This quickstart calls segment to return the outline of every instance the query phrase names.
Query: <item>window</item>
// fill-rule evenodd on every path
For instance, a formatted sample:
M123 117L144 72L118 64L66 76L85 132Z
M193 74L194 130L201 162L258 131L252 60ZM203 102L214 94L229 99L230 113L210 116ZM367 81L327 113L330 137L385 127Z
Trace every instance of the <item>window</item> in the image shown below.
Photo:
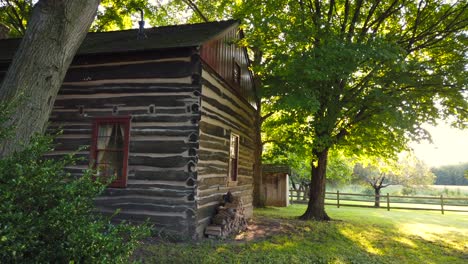
M233 71L233 80L234 84L240 85L241 79L241 69L240 65L236 62L234 62Z
M237 181L238 170L238 166L239 146L239 136L234 134L231 134L230 141L230 149L229 170L229 180L232 181Z
M126 187L127 183L127 175L128 153L129 140L130 116L126 116L124 117L118 117L96 118L93 124L93 139L91 153L91 157L93 162L93 166L97 171L97 177L102 178L108 178L112 177L114 179L109 186L112 187Z

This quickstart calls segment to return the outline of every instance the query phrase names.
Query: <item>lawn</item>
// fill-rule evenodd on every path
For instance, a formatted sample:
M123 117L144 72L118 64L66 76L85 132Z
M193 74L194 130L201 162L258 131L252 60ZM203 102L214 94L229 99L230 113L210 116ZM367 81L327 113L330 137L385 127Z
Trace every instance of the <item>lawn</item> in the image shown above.
M285 227L287 232L270 236L259 240L247 242L205 240L195 243L175 243L160 241L156 243L144 245L139 251L137 259L141 259L145 263L399 263L468 263L468 214L456 213L447 213L443 215L436 212L430 212L395 210L390 211L361 208L339 208L328 207L327 211L332 218L337 220L329 222L305 222L294 219L306 210L304 205L294 205L287 208L268 208L255 210L255 217L258 221L275 220Z

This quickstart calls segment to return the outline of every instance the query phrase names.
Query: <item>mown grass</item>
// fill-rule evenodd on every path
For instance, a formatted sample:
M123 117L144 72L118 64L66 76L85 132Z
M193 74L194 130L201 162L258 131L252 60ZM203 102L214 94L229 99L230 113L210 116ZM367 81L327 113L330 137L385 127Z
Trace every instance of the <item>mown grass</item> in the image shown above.
M270 208L255 210L255 215L258 219L275 218L292 229L288 233L274 236L258 241L241 243L229 241L221 241L207 240L196 243L177 243L163 242L143 246L139 254L143 263L468 263L468 214L454 213L448 213L444 215L434 212L420 212L397 210L391 212L364 208L327 208L328 215L337 220L329 222L300 221L295 218L306 210L304 205L294 205L287 208Z

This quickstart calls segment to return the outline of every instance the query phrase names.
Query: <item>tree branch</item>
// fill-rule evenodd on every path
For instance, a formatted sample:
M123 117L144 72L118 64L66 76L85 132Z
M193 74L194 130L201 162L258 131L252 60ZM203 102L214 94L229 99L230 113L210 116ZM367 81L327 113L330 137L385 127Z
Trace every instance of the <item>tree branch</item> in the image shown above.
M347 41L350 42L354 33L355 28L357 21L358 21L361 10L360 10L362 6L363 0L357 0L356 7L355 6L354 14L352 20L350 24L349 30L347 36Z
M209 22L208 18L205 16L204 15L195 3L191 0L183 0L196 14L206 22Z

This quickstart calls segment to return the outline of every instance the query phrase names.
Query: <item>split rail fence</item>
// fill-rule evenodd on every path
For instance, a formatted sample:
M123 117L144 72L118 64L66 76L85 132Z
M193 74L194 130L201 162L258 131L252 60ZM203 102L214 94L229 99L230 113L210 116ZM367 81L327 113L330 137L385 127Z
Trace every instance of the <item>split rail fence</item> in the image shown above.
M385 195L376 196L380 199L380 208L389 210L392 209L419 210L440 211L443 215L445 211L457 212L468 212L468 198L449 197L439 196L405 196L389 195L388 193ZM339 207L359 207L376 208L374 204L375 203L376 195L349 193L342 193L338 192L326 192L325 201L325 205L330 205ZM291 204L307 204L308 200L305 197L304 191L291 190L289 195Z

